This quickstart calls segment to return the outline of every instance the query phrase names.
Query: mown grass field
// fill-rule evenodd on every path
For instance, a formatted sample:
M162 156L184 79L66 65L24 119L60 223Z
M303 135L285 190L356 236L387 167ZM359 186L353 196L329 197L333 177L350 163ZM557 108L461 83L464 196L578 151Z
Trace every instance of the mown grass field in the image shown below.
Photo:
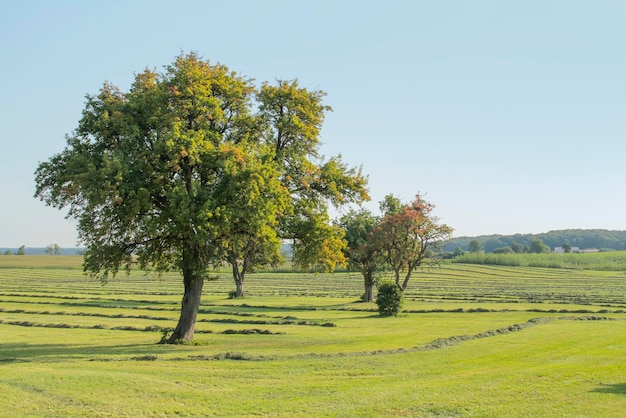
M356 274L310 275L295 273L259 273L247 277L247 298L236 300L226 298L233 285L228 276L206 283L197 326L196 345L158 345L163 330L176 325L182 290L182 279L174 273L160 277L139 272L116 278L104 286L81 275L80 257L0 256L0 412L2 416L358 416L621 417L626 409L626 276L625 272L450 264L420 273L410 281L404 312L395 318L379 318L375 304L355 303L362 292L362 279Z

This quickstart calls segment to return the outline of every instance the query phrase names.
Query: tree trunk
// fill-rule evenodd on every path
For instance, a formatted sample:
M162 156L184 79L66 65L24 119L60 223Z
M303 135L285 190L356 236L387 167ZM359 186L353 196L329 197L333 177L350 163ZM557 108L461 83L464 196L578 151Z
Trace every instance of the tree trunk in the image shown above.
M364 272L364 291L363 302L373 302L373 271L368 270Z
M236 297L243 297L244 295L244 285L243 278L239 279L241 280L235 279L236 289Z
M233 277L236 287L235 297L239 298L244 296L244 282L246 265L245 262L243 267L239 271L239 265L236 259L231 261Z
M197 314L199 309L204 279L196 276L192 270L183 270L184 282L184 295L182 300L180 317L177 325L174 331L167 341L170 343L175 343L182 340L187 341L191 341L194 336Z
M395 281L395 282L397 286L402 292L405 290L401 284L400 283L400 269L395 269L394 267Z
M373 302L373 286L370 282L369 286L367 283L365 286L365 291L363 299L363 302Z
M410 278L412 274L413 268L411 267L409 267L405 276L403 283L401 287L401 290L404 292L408 286L408 283Z

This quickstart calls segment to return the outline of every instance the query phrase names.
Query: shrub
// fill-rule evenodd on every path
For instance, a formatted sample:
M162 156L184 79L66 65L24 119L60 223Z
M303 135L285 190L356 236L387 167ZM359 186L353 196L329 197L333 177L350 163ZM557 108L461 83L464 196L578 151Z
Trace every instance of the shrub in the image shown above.
M376 300L376 304L378 305L380 315L385 316L397 316L402 307L403 301L403 293L395 283L391 281L384 281L377 286L378 292Z

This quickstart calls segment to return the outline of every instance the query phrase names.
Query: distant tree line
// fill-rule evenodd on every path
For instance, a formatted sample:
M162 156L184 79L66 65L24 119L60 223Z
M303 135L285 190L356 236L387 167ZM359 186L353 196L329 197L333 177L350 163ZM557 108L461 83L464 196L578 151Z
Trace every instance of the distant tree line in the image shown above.
M19 247L14 253L9 249L4 250L3 255L25 255L25 249L26 249L25 245L23 245Z
M62 248L59 244L55 243L42 247L27 247L24 245L17 247L10 248L4 247L0 247L0 254L3 255L80 255L84 255L84 248Z
M576 247L583 249L595 248L602 251L615 250L626 250L626 231L621 231L598 229L569 229L565 230L557 230L539 234L491 235L472 237L461 237L450 240L444 247L444 251L451 253L461 251L475 252L477 244L483 252L504 252L507 248L514 252L537 252L532 243L540 240L545 246L552 250L556 247L562 247L567 250Z

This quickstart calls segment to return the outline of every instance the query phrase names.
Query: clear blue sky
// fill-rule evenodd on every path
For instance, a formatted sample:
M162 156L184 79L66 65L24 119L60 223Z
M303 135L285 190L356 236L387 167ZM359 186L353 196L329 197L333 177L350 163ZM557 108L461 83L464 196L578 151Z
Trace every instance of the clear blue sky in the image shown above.
M35 166L65 148L65 135L77 126L87 93L96 93L106 79L126 91L135 72L167 65L182 51L193 51L259 82L298 78L301 85L327 91L326 103L333 107L322 130L323 152L329 156L341 153L345 161L362 167L369 176L373 210L384 195L391 192L407 201L420 191L436 206L435 214L456 230L455 235L534 233L570 228L626 229L626 47L626 1L533 1L360 1L325 0L305 1L156 1L0 1L1 117L0 246L44 246L55 242L64 247L76 245L75 225L60 212L33 198Z

